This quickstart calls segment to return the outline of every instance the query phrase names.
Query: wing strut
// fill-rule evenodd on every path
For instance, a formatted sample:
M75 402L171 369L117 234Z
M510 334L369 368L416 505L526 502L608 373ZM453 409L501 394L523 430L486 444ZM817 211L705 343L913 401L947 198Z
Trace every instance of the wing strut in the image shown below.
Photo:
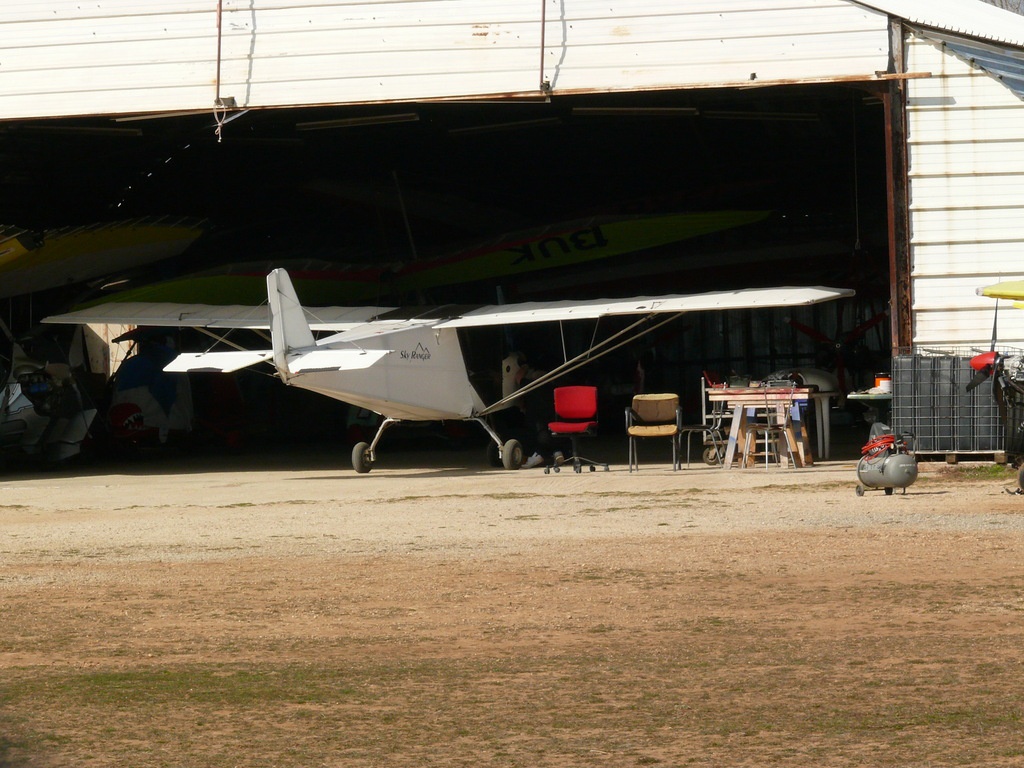
M222 334L214 332L205 327L194 327L195 330L213 339L214 339L214 346L219 342L239 351L249 351L249 349L229 339L228 336L233 329L228 330L227 332ZM256 330L255 333L270 342L262 331ZM211 348L206 350L208 352L212 349L212 345Z
M593 345L582 353L560 365L507 396L482 410L478 415L483 416L501 409L511 401L587 364L600 358L686 314L686 312L678 312L662 318L647 328L635 333L633 331L654 317L653 313L645 316L599 343Z

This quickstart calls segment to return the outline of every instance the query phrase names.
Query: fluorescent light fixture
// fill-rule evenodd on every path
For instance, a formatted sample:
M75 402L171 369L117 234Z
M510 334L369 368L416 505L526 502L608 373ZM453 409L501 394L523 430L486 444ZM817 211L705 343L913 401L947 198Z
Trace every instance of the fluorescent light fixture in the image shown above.
M135 122L166 118L182 117L200 115L210 115L213 111L213 107L208 109L155 113L151 113L113 118L115 122Z
M441 99L437 101L447 104L488 105L499 104L503 105L516 104L548 104L552 101L549 95L537 95L533 94L525 95L511 94L502 98L490 96L476 98L468 97L461 97L453 99Z
M452 134L462 134L481 133L558 125L562 122L560 118L554 117L552 118L545 118L489 124L448 129L447 133Z
M295 123L296 130L320 130L378 125L405 122L414 122L420 119L418 113L395 113L391 114L373 115L366 116Z
M70 135L74 134L83 135L110 136L141 136L143 132L139 128L92 126L69 126L57 124L51 125L20 125L16 130L32 133L63 135Z
M701 113L696 107L575 107L571 110L574 115L595 116L643 116L666 117L695 116Z
M820 120L819 114L813 113L741 111L702 111L700 116L711 119L745 120L758 121L784 121L807 122L816 122Z
M241 135L236 137L232 135L232 143L243 144L251 146L302 146L304 142L302 138L293 137L251 136Z

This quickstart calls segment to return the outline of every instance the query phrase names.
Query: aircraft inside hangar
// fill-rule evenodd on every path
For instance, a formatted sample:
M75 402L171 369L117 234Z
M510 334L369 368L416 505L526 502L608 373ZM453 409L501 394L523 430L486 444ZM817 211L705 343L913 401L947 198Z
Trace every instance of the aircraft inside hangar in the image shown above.
M302 267L318 283L320 304L357 301L406 306L452 302L480 303L672 293L783 284L853 287L857 296L792 317L782 312L699 317L613 362L626 387L635 357L656 354L663 386L687 391L703 368L762 375L784 367L847 367L852 384L871 376L889 354L888 323L883 320L889 294L883 108L868 85L803 86L759 90L687 91L556 97L530 102L401 104L338 108L237 111L215 120L213 114L21 121L0 125L0 149L5 159L0 194L9 239L23 260L0 262L9 288L48 265L42 287L28 278L25 291L6 291L4 318L16 337L37 333L41 317L128 290L239 291L274 266ZM99 225L138 231L141 223L195 229L163 256L154 248L133 264L120 243L110 268L90 271L54 268L45 255L65 237ZM338 420L280 416L263 434L284 434L282 423L337 431ZM523 337L523 345L543 346L544 340ZM256 397L273 397L261 381Z

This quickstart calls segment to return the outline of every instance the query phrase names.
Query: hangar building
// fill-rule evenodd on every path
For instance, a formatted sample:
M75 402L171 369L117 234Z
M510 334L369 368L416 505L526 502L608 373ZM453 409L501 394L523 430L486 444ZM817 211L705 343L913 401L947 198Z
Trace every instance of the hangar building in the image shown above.
M141 227L157 222L203 222L209 231L182 253L188 269L299 258L357 268L370 262L424 259L550 227L676 213L760 212L753 223L714 225L700 234L596 262L585 269L551 270L476 285L479 296L541 297L622 290L685 291L752 284L810 282L856 288L858 299L836 310L733 321L701 320L685 354L726 367L760 369L810 362L822 341L836 349L864 342L876 355L861 367L868 372L899 351L989 346L994 303L975 295L975 287L1024 276L1024 183L1024 17L972 0L758 0L618 0L343 2L208 0L56 0L50 3L7 2L0 10L5 42L0 58L0 199L7 236L25 241L114 220ZM1005 311L1000 318L1000 343L1024 347L1024 315ZM8 290L9 317L38 316L42 302Z

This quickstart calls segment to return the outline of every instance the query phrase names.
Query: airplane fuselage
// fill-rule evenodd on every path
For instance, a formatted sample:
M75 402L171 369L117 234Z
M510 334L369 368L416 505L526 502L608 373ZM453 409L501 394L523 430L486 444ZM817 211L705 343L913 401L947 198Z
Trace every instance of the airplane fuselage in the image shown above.
M484 408L484 404L469 379L457 330L425 327L394 334L385 334L358 342L364 349L386 349L391 351L371 367L358 370L326 371L307 371L293 374L286 379L288 384L313 391L376 412L393 419L426 421L470 418ZM330 339L324 339L319 346L332 347ZM342 344L343 348L351 348L351 344Z

